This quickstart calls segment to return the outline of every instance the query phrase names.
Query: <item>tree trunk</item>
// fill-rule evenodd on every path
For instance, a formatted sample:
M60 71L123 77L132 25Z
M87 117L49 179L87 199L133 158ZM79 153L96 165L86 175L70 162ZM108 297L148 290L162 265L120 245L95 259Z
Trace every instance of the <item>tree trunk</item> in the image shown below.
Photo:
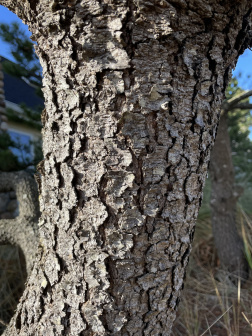
M26 279L30 275L38 247L38 226L39 212L38 195L36 183L33 177L29 174L23 171L17 172L0 172L0 193L12 191L15 191L19 205L19 215L14 219L0 219L0 240L1 250L2 256L7 253L13 254L13 248L6 250L6 244L17 246L21 249L23 253L19 253L18 265L7 267L3 264L3 257L1 260L0 270L1 286L0 294L1 310L1 318L0 322L4 327L4 324L9 322L11 315L14 311L24 287ZM2 327L1 325L0 332L2 334ZM13 282L15 287L13 291Z
M231 152L230 138L228 132L228 121L227 114L224 112L221 116L216 140L211 155L210 167L209 168L211 180L211 199L210 203L211 207L211 216L214 239L222 267L231 273L244 279L248 279L248 264L245 257L243 243L238 233L236 225L236 208L237 200L240 195L239 191L235 185L233 166Z
M0 245L9 244L19 246L22 250L25 257L26 267L26 273L30 274L34 261L38 246L38 230L39 208L37 187L35 181L31 175L23 171L17 172L0 172L0 192L4 192L12 190L16 192L17 199L19 203L19 215L14 219L0 219Z
M238 2L213 0L209 2L200 0L144 1L75 0L63 1L36 0L32 1L0 0L27 22L38 44L36 48L44 70L44 90L46 109L43 115L44 163L42 185L40 232L41 240L40 253L16 313L5 335L100 335L170 335L187 264L211 148L216 129L219 109L232 67L247 43L251 9L251 2L247 0Z

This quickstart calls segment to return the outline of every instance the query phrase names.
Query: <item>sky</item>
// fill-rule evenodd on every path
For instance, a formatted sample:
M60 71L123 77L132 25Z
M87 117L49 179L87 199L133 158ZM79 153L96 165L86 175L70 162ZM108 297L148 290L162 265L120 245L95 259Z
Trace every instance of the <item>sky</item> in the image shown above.
M20 19L13 13L6 8L2 6L0 6L0 23L7 23L9 24L14 21L17 22L18 22L23 25L24 29L27 33L27 36L30 36L31 34L28 29L27 25L24 24L21 19ZM0 55L10 60L14 60L10 52L10 49L7 43L4 43L0 38Z
M252 51L248 49L239 58L235 69L233 72L234 75L237 76L241 75L239 79L239 84L243 89L247 90L252 89ZM10 23L14 21L22 23L24 29L27 33L27 37L31 35L29 31L27 26L23 24L21 20L13 13L4 7L0 5L0 23ZM11 60L14 60L11 55L9 46L5 43L0 40L0 55Z

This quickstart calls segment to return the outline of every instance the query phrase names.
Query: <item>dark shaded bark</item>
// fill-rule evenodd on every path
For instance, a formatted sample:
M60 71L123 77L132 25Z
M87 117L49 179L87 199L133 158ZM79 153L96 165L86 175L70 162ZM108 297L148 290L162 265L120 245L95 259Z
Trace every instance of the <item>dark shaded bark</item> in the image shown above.
M44 71L44 89L46 108L43 118L45 125L43 131L45 163L42 172L42 183L40 231L41 239L40 253L17 311L6 332L9 335L169 335L175 315L189 254L209 158L218 119L218 112L231 71L239 55L247 45L251 10L251 1L230 2L185 0L161 1L52 1L42 0L30 1L0 0L27 22L38 44L37 49Z

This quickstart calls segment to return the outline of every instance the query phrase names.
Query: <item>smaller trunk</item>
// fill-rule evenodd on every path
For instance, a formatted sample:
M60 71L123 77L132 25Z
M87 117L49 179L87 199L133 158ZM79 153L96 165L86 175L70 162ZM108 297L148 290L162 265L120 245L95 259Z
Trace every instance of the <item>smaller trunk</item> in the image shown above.
M211 183L212 187L210 204L211 206L211 218L215 243L222 268L237 276L247 279L248 275L248 265L243 250L243 243L241 237L239 236L236 224L236 205L239 194L237 189L235 186L233 166L231 154L230 138L228 132L227 115L223 114L220 119L218 131L214 147L211 154L210 171Z
M38 192L36 183L32 176L24 171L17 172L0 172L0 192L5 192L14 190L16 193L19 206L19 216L14 219L0 219L0 245L10 244L20 247L24 255L26 264L26 271L28 275L30 274L34 261L38 246L38 224L37 226L39 215Z

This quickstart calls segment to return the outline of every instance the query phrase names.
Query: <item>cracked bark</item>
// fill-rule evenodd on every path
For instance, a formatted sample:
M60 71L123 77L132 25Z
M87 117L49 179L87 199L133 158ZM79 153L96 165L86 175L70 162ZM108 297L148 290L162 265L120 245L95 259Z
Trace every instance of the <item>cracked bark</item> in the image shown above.
M44 72L44 92L46 104L43 133L45 162L40 205L42 212L39 227L41 244L39 256L17 311L4 335L169 335L178 303L190 250L211 148L216 130L219 109L230 73L239 55L250 41L251 2L247 0L231 1L174 0L170 1L125 1L93 0L57 1L41 0L31 1L1 0L0 3L14 11L29 25Z

